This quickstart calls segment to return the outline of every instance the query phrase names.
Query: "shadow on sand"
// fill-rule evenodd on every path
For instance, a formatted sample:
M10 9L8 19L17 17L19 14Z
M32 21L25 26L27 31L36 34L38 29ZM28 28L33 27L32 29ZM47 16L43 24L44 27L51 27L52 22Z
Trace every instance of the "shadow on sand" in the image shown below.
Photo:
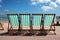
M18 32L12 33L14 32L8 32L0 34L0 36L46 36L47 35L49 31L48 32L44 31L42 31L37 34L33 33L29 33L23 34L22 32L22 34Z

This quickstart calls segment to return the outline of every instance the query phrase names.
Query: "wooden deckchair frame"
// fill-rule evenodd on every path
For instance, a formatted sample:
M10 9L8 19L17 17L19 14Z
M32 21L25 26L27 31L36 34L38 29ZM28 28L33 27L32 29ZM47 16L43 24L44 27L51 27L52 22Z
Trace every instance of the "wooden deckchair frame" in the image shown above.
M45 29L44 26L44 22L43 25L43 31L50 31L48 32L53 31L54 33L54 35L56 35L55 30L55 26L54 19L56 14L45 14L44 15L45 18L45 15L54 15L53 20L50 26L50 29ZM44 20L43 19L43 21L44 21Z
M18 29L13 29L13 28L10 21L9 15L17 15L18 18L18 14L7 14L8 18L8 32L10 30L10 31L15 30L13 31L18 30L20 29L20 25ZM11 27L9 30L9 25L11 25ZM18 21L19 23L19 20ZM13 30L11 30L11 29L12 29Z
M42 25L43 14L32 14L32 16L37 15L42 15L40 27L40 29L33 29L33 25L32 27L33 32L34 31L38 31L42 30L43 26Z

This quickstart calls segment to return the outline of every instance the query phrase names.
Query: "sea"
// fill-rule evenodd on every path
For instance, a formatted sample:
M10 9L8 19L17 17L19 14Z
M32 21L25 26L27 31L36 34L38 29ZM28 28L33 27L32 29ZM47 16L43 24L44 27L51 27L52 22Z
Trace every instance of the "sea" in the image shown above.
M8 19L7 15L3 14L2 16L0 13L0 21L8 21Z

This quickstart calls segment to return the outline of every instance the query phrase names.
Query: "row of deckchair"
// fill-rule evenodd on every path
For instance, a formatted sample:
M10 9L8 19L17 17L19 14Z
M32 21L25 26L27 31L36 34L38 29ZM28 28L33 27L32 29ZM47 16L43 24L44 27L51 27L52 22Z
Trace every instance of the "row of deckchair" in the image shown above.
M54 22L55 14L43 14L45 15L41 14L31 14L33 15L27 14L18 14L20 15L16 14L8 14L9 23L8 24L8 32L11 31L16 30L20 32L20 31L24 31L30 33L28 32L33 33L35 33L32 31L40 31L38 32L43 31L53 31L55 34L55 27Z

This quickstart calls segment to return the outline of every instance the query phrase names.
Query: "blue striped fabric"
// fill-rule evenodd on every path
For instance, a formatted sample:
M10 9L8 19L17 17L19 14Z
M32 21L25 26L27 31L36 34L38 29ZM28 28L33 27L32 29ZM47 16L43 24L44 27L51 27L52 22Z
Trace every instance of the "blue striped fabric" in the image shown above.
M44 22L44 27L50 27L54 17L54 15L45 15Z
M19 25L18 16L16 15L9 15L10 22L13 28L15 27L19 27Z
M41 25L41 23L42 15L33 15L33 26L36 26L34 27L39 26Z
M30 16L28 15L22 15L21 18L23 28L24 27L30 27Z

